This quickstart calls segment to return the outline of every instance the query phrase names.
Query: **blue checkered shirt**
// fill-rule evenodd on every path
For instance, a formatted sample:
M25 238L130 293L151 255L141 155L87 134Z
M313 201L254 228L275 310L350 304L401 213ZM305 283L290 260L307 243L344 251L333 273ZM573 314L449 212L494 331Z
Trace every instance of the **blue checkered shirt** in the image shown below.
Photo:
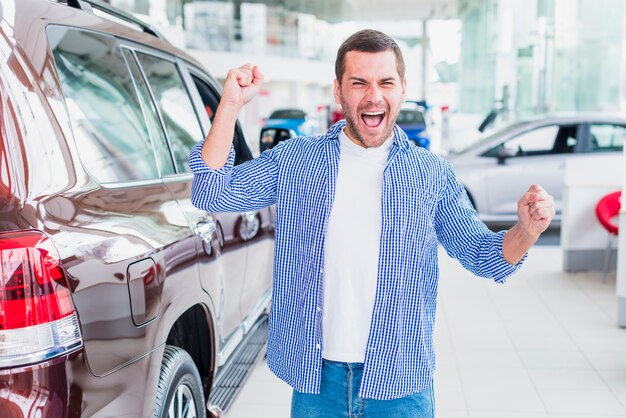
M383 180L382 209L383 213L376 293L359 396L376 399L393 399L417 393L431 385L435 364L433 338L438 278L437 242L440 241L450 256L458 259L465 268L478 275L502 282L521 266L508 264L502 256L503 232L493 233L478 219L463 187L457 180L451 164L428 151L410 144L405 133L396 126ZM233 149L224 168L211 171L201 159L201 143L192 150L189 162L194 174L192 201L198 208L208 211L250 211L276 204L274 273L267 356L269 369L300 393L319 393L322 358L322 339L324 244L328 219L332 208L340 154L338 135L345 122L334 124L324 136L300 137L280 143L257 158L235 167Z

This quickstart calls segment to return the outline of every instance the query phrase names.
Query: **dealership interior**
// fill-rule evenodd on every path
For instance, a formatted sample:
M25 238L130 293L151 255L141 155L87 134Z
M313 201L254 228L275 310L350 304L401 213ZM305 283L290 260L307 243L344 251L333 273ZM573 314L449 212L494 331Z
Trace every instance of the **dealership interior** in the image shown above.
M439 246L440 275L435 326L436 365L434 389L437 418L589 418L626 417L626 233L626 205L619 206L619 196L626 186L626 1L620 0L220 0L108 0L110 4L148 23L198 61L221 83L230 69L252 62L266 75L260 94L243 109L239 121L254 157L281 140L295 135L324 133L342 115L333 97L334 64L337 48L351 34L363 28L377 29L395 38L406 60L407 100L400 113L407 130L415 129L414 142L451 161L481 219L493 230L507 229L516 219L517 199L531 183L542 184L555 198L557 215L552 226L531 250L523 268L503 285L471 275ZM292 389L271 373L262 354L224 415L229 418L290 416Z

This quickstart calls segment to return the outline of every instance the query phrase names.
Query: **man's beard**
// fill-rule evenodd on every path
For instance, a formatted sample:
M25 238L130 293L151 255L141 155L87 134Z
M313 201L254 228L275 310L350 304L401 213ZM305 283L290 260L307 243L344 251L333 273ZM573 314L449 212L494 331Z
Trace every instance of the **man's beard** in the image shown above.
M353 120L351 112L346 112L344 116L346 120L346 124L347 132L351 138L357 140L360 144L366 148L371 147L366 145L362 135L358 129L358 124ZM389 111L387 117L390 118L392 117L393 123L391 123L388 129L384 134L380 141L375 147L382 145L392 134L396 119L398 115L391 115Z

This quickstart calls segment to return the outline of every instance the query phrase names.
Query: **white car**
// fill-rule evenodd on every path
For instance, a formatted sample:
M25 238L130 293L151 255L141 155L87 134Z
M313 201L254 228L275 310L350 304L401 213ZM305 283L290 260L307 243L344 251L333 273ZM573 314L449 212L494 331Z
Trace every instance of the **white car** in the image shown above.
M611 116L596 114L579 114L575 116L547 116L515 122L483 137L462 151L451 151L448 158L454 166L459 180L465 187L470 198L481 219L486 222L516 222L517 201L531 184L540 184L554 197L557 213L555 221L560 221L565 161L572 156L583 156L587 158L596 158L600 155L618 158L623 157L623 148L626 135L626 118L622 116Z

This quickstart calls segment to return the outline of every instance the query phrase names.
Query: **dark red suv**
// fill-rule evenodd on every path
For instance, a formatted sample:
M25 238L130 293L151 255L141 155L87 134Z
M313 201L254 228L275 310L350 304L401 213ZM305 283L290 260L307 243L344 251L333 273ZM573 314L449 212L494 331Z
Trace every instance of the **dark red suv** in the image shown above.
M0 417L200 417L228 406L247 369L260 357L266 337L266 310L270 299L274 233L272 207L258 212L216 214L199 211L190 204L192 177L186 161L191 147L204 137L219 99L219 86L196 61L161 38L154 29L106 5L91 1L1 0L0 5ZM234 139L238 164L252 158L239 126Z

